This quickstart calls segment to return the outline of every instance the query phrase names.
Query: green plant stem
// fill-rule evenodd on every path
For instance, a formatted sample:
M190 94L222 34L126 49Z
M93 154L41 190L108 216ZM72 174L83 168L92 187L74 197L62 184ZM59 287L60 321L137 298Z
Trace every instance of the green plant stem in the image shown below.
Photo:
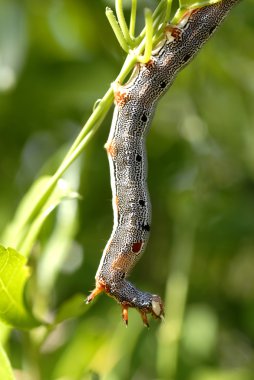
M112 87L110 87L107 91L94 110L79 134L70 148L62 162L57 170L53 175L49 181L48 184L38 196L38 199L28 212L24 221L23 226L24 226L33 220L38 214L45 204L54 189L57 182L72 163L81 153L87 144L93 136L103 121L112 104L114 95ZM124 82L125 79L136 64L139 55L144 51L145 44L144 37L136 49L134 54L130 53L127 57L120 72L115 81L120 84ZM154 21L153 24L154 30L158 26L161 18L160 14L165 6L165 0L162 0L154 11L153 16ZM145 34L145 27L142 33Z
M153 38L153 46L156 46L157 44L162 38L166 24L168 23L170 17L172 4L172 0L166 0L166 3L164 4L165 8L165 11L163 19L162 20L160 16L159 18L158 27L156 30L156 32Z
M165 14L164 25L167 23L170 17L172 5L172 0L165 0L167 1L166 6L166 10Z
M153 43L153 23L152 14L150 9L145 9L145 21L146 25L145 30L146 30L145 39L145 50L143 56L142 56L138 58L139 62L143 63L147 63L149 60L151 56Z
M124 37L127 43L130 47L133 47L134 45L134 41L131 39L128 27L125 20L125 16L124 16L122 0L116 0L115 3L115 7L118 20L118 21Z
M132 0L132 4L131 11L130 20L129 33L131 38L134 39L135 39L135 29L136 21L137 5L137 0Z
M163 17L164 11L166 7L166 5L165 1L167 1L168 0L164 0L160 2L157 7L153 13L153 29L156 30L158 29ZM139 36L135 38L135 44L138 44L144 39L146 31L146 28L144 28L141 32ZM156 34L157 36L157 33Z
M122 31L113 12L110 8L107 7L106 10L106 16L116 37L120 45L124 51L128 54L130 49L128 43L127 43Z

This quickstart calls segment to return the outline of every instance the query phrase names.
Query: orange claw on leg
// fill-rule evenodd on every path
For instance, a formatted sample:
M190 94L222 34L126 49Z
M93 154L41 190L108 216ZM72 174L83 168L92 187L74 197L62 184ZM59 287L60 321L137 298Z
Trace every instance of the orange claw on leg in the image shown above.
M122 304L122 318L126 325L127 328L128 325L128 306L126 304Z
M142 320L144 324L148 329L149 327L149 325L146 312L142 310L139 310Z
M102 292L106 291L105 290L105 285L101 283L97 283L95 288L90 294L87 298L86 300L86 304L89 304L96 296Z

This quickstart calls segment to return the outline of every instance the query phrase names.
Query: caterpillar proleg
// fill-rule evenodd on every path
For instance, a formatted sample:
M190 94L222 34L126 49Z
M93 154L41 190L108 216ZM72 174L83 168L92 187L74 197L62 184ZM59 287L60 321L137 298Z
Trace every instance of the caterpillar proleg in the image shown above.
M122 317L126 324L128 323L128 308L133 307L139 311L143 320L144 324L148 326L147 314L151 314L156 318L162 318L164 314L163 304L160 296L139 290L126 279L131 270L144 251L148 240L151 223L151 206L146 182L147 176L147 169L145 140L158 99L163 95L172 84L176 75L195 55L212 34L225 17L229 10L240 0L223 0L218 3L187 11L177 26L167 25L165 31L163 39L155 49L149 62L145 64L136 64L135 74L128 83L122 86L116 85L114 90L115 98L115 108L109 136L105 147L107 151L110 168L114 222L112 234L104 250L99 267L96 274L96 286L87 299L89 303L98 293L104 292L115 299L122 307Z

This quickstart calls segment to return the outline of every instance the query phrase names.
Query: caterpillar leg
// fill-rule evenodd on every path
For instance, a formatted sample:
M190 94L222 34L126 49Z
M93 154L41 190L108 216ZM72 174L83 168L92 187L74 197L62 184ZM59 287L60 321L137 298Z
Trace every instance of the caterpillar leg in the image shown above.
M129 307L136 308L139 313L144 324L144 326L149 327L149 324L147 315L150 313L154 318L164 320L164 313L163 306L160 299L160 301L155 301L154 305L155 309L158 314L157 315L153 309L154 308L142 308L132 305L128 305L128 304L124 302L121 304L122 310L122 318L127 327L128 325L128 311Z
M128 310L129 306L123 303L121 306L122 306L122 318L126 325L127 328L128 324Z
M150 327L149 326L147 315L146 312L145 312L141 310L139 311L143 322L146 327Z
M122 305L121 303L122 309L122 318L127 328L128 324L128 311L129 305L126 305L124 302ZM137 308L141 316L141 318L143 322L146 327L149 327L149 323L148 321L147 314L150 312L140 309ZM156 316L156 318L160 318L163 319L163 318L162 314L160 317Z
M150 314L156 319L159 319L164 320L164 309L162 301L160 297L156 295L151 295L151 302L145 308L137 307L137 309L139 312L141 316L143 322L146 327L149 327L149 323L148 320L147 315Z
M87 298L86 300L86 304L88 304L99 294L103 292L106 292L106 284L105 284L102 282L97 282L96 285L95 289L93 290Z

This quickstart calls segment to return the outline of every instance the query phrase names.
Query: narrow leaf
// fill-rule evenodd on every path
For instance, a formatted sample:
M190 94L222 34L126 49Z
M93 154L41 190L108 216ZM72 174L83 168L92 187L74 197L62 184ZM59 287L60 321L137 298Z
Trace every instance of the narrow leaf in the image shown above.
M76 295L64 302L59 309L56 315L55 320L55 324L60 323L68 319L77 317L83 314L89 309L85 303L85 298L83 294L76 294Z

